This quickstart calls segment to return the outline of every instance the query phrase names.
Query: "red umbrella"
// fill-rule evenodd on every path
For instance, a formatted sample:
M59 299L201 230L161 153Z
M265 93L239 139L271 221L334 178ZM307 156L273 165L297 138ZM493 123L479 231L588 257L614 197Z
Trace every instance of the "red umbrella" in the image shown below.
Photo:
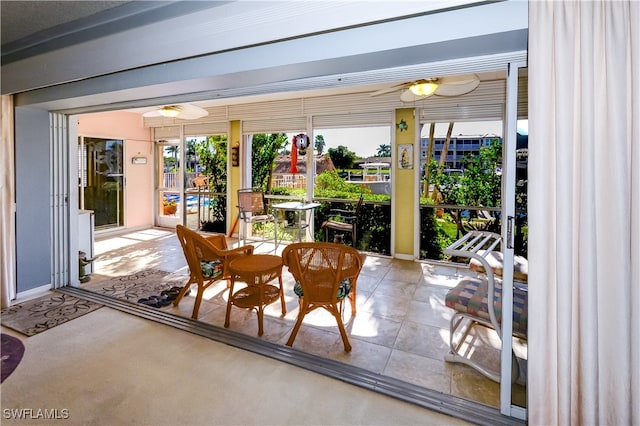
M298 172L297 163L298 156L297 155L297 147L295 141L295 137L292 144L291 155L291 160L290 173L295 174L299 173Z

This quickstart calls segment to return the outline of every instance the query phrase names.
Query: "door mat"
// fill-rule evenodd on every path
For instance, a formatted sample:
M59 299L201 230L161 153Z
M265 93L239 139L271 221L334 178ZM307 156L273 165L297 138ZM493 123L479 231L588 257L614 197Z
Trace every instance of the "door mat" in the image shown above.
M0 336L0 348L1 370L1 374L0 383L2 383L16 368L22 359L25 350L25 346L19 338L3 333Z
M102 280L97 282L91 282L82 286L83 289L115 298L135 303L143 303L150 306L161 307L162 303L155 304L140 302L145 299L148 303L153 298L171 301L177 296L176 288L178 290L188 281L189 277L159 270L149 269L125 276Z
M0 311L2 325L12 329L27 336L31 336L47 330L93 311L103 306L97 303L84 300L68 295L57 292L54 290L44 296L5 308Z

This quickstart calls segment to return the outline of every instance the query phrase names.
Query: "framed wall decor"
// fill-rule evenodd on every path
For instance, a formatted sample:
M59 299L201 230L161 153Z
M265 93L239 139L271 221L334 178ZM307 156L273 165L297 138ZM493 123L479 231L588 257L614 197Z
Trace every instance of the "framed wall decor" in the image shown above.
M399 144L398 147L397 157L398 159L398 169L413 169L413 144Z
M231 157L232 167L238 167L240 162L239 153L239 146L236 146L231 148Z

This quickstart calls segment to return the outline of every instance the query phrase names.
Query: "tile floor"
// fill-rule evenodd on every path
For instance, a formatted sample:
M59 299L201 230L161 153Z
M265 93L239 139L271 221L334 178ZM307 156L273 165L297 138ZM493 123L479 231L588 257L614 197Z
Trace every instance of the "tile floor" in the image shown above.
M431 409L328 377L264 356L110 308L104 307L29 338L2 326L2 332L21 338L25 346L24 356L18 367L1 385L2 425L37 426L55 425L132 426L290 425L295 426L337 425L451 426L477 424L443 414L443 410ZM45 409L61 420L56 421L41 415ZM503 421L499 424L520 426L525 423Z
M468 399L495 407L499 407L499 384L487 379L468 366L444 362L444 356L448 351L450 309L444 305L444 297L460 275L470 273L465 269L458 269L438 263L421 263L368 255L357 285L357 315L352 315L349 304L345 304L344 321L353 349L350 353L345 353L334 318L322 309L307 315L292 347L315 355L350 364L434 390ZM96 240L92 282L149 268L153 268L184 276L188 272L182 251L173 231L157 228L117 235L97 235ZM285 268L283 276L287 314L282 316L279 303L270 304L265 310L263 339L270 342L285 345L298 313L298 301L293 291L293 279ZM198 320L220 326L224 324L227 290L225 281L221 281L206 289ZM480 332L473 337L481 343L470 349L487 364L499 365L499 339L491 332ZM231 313L230 330L257 337L257 318L255 312L233 307ZM162 309L190 318L194 297L187 297L176 307L171 306ZM525 376L513 385L513 402L523 406L526 402ZM526 342L515 341L517 356L526 361ZM256 244L256 253L270 252L273 246Z

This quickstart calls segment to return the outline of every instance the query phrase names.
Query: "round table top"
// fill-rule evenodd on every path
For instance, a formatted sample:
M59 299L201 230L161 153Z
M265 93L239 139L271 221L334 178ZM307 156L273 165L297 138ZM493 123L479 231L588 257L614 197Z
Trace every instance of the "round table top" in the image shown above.
M247 273L264 271L282 267L283 263L282 259L280 256L264 254L254 254L256 255L242 256L231 261L229 265L230 271L237 273Z

